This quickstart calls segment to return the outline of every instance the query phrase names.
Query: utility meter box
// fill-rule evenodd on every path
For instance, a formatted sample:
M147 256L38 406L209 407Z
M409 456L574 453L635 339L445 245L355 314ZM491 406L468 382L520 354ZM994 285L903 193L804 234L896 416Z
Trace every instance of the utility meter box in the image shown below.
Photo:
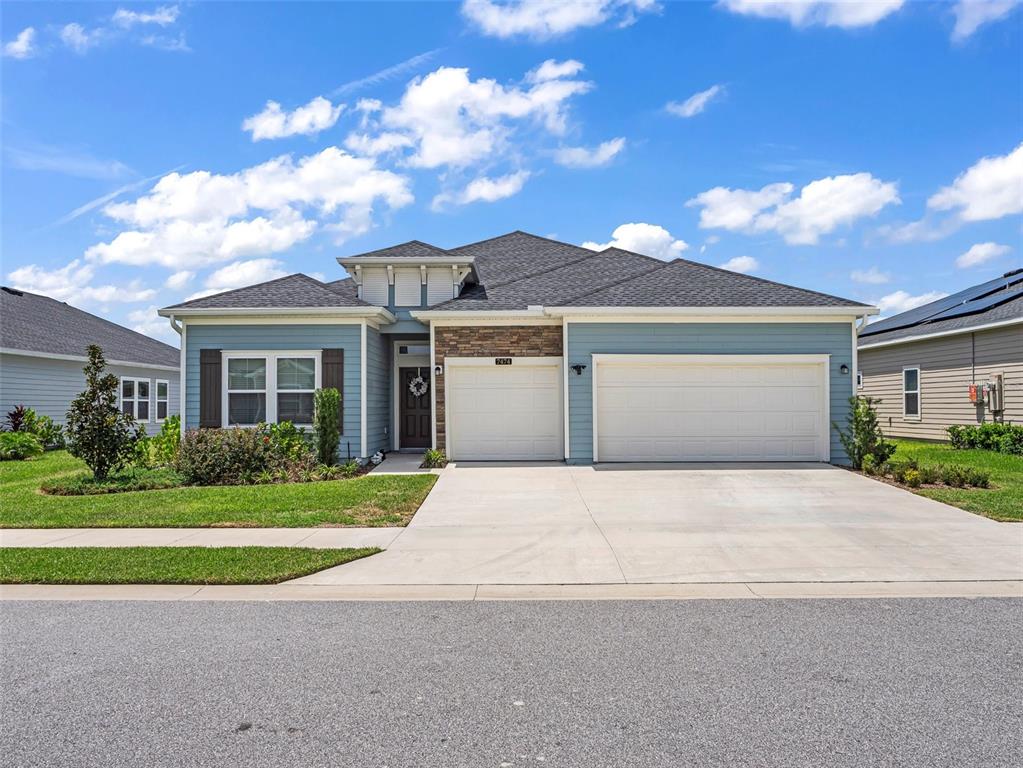
M984 404L984 394L985 390L984 385L970 384L969 387L969 399L972 404L979 405Z
M984 388L987 399L989 410L993 412L999 412L1004 409L1003 400L1003 378L1001 374L991 376Z

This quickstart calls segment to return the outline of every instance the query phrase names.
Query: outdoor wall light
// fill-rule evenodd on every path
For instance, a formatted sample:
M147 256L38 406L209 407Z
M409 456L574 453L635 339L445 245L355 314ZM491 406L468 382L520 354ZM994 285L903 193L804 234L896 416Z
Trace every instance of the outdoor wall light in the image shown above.
M849 366L845 364L840 365L840 372L844 375L848 375L850 371Z
M582 375L583 371L585 370L587 366L583 364L574 364L570 366L573 371L578 375Z

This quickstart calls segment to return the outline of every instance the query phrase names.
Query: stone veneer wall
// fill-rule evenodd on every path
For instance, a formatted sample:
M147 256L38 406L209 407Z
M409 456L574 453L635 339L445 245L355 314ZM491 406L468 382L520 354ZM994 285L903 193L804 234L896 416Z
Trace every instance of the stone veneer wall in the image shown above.
M533 326L436 327L434 331L435 363L442 366L446 357L561 357L563 352L563 330L561 324ZM445 408L443 375L437 380L436 395L437 445L442 451L445 446Z

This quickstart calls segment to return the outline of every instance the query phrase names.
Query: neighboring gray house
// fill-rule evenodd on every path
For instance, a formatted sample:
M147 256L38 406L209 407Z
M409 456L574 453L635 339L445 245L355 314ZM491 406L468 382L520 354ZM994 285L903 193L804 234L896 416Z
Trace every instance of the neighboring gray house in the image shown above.
M86 347L91 343L101 346L108 364L107 371L119 377L119 396L121 408L130 413L152 434L158 433L166 416L180 413L179 350L171 346L50 298L2 286L0 290L0 420L15 406L23 404L63 425L71 401L85 386L83 367L87 359Z
M885 434L898 437L947 440L946 427L955 424L976 424L994 421L1023 424L1023 269L1019 269L917 308L868 325L859 334L860 394L882 399L878 411Z
M847 461L831 421L845 422L853 389L857 321L878 310L864 304L679 259L667 262L613 247L597 252L520 231L446 250L417 241L337 259L351 277L325 282L298 274L160 309L181 334L185 421L187 428L245 426L261 421L311 423L315 388L338 387L343 399L341 454L364 458L379 450L441 448L454 460L564 460L571 463L638 461Z

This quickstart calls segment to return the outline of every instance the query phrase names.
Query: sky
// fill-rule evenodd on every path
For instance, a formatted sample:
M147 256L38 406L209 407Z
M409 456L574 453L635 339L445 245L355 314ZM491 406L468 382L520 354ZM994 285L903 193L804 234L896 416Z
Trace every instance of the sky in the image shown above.
M156 308L298 271L329 281L345 276L335 259L413 239L449 248L519 229L596 249L611 244L666 259L682 257L879 305L889 315L1023 266L1023 17L1018 0L840 2L593 0L557 2L467 0L461 3L4 3L0 20L0 275L4 284L52 296L173 344L176 336Z

